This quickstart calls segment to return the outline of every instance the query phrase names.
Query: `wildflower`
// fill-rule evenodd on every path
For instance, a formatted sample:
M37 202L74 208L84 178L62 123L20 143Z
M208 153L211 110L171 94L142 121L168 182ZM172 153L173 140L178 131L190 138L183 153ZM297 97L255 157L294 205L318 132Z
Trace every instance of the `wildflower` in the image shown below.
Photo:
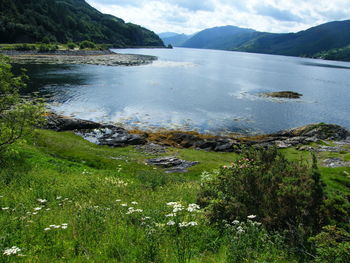
M124 203L122 204L120 205L124 207L128 206L126 203Z
M62 199L62 196L58 196L57 195L56 200L58 200Z
M46 211L50 211L51 209L52 208L47 208Z
M196 226L199 224L197 222L193 221L190 222L186 225L189 226Z
M237 233L240 234L241 234L245 232L243 228L240 226L237 228Z
M173 206L178 204L178 202L168 202L167 205L169 206Z
M44 231L48 231L52 229L50 228L45 228Z
M165 215L165 217L175 217L176 215L176 213L172 213Z
M187 227L187 222L181 222L183 223L179 223L179 227L182 228L183 227Z
M140 219L142 220L149 220L151 218L147 216L142 218Z
M237 225L235 224L239 224L239 221L238 220L234 220L233 222L232 220L232 224Z
M248 219L252 219L256 218L256 215L251 215L247 216Z
M136 205L139 203L135 201L134 201L132 202L131 203L131 204Z
M37 211L38 211L42 209L42 207L37 207L32 210Z
M196 204L189 204L187 210L187 211L192 212L194 212L200 209L200 206Z
M66 225L62 225L61 228L63 229L67 229L67 226Z
M8 207L3 207L2 210L8 210L10 208Z
M225 165L225 166L222 167L225 169L229 168Z
M38 212L33 212L32 215L34 215L38 214Z
M121 202L123 200L117 199L116 202Z
M38 202L43 204L44 203L48 202L47 201L46 199L39 199L41 198L37 199Z
M167 224L168 226L172 226L175 225L175 222L171 220L171 222L170 220Z
M9 256L12 255L16 255L19 251L20 253L21 249L15 246L12 247L4 250L3 255Z

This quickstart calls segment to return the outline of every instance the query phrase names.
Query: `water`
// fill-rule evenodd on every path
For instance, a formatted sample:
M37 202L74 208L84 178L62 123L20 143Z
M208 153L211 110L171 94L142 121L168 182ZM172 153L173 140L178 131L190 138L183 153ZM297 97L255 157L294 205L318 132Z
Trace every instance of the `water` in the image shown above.
M48 98L49 107L58 113L96 121L121 124L127 127L144 129L157 128L195 130L206 133L244 132L255 133L267 133L318 122L334 123L350 128L350 63L316 60L310 59L223 51L177 48L175 49L133 49L115 50L116 52L152 55L158 56L159 60L150 65L131 67L114 67L87 65L27 65L31 81L30 88L37 91ZM284 90L294 91L303 94L303 98L295 100L264 98L258 95L263 92L283 91Z

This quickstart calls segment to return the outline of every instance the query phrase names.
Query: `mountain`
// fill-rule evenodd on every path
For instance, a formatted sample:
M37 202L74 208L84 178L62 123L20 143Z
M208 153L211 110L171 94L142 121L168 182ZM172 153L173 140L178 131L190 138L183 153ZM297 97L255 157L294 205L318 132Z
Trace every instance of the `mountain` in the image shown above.
M178 33L170 32L166 32L158 34L159 37L162 38L167 38L179 35Z
M261 33L254 30L250 29L241 28L233 26L224 26L220 27L216 27L208 29L201 31L183 43L182 47L196 48L217 49L229 50L240 46L250 40L255 38L261 34Z
M163 41L165 45L169 45L169 44L176 47L181 47L190 37L191 39L191 35L179 34L171 35L173 36L164 37L164 35L160 34L160 36Z
M342 48L350 44L350 20L345 21L339 21L331 22L314 27L307 30L296 33L282 34L278 34L266 33L257 38L250 40L240 47L234 50L258 53L262 53L297 56L312 56L317 53L336 48Z
M0 43L16 43L21 42L25 43L40 42L59 42L64 43L68 41L72 41L77 42L85 40L89 40L98 43L105 43L112 44L117 47L134 46L163 46L161 39L153 32L132 23L126 23L121 19L110 15L106 15L101 13L82 0L0 0Z

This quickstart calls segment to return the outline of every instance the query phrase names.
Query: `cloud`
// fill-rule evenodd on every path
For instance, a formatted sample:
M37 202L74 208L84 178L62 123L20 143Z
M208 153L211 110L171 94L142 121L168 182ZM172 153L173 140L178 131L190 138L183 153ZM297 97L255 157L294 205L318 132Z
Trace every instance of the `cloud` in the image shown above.
M229 25L233 25L241 27L252 28L260 31L273 32L294 32L306 29L329 21L350 19L350 0L332 0L330 5L330 0L291 0L287 1L275 0L87 0L87 2L102 12L111 14L121 18L126 21L141 25L158 33L171 31L181 33L191 34L210 27Z
M263 3L261 3L255 7L257 14L264 16L268 16L280 21L290 21L301 22L302 20L302 18L292 13L291 11L287 10L282 10L271 5Z

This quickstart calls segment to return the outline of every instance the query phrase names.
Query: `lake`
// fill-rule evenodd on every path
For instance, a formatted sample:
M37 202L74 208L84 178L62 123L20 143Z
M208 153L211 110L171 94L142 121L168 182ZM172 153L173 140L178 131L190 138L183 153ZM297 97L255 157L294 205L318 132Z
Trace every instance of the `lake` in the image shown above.
M157 56L158 60L151 64L131 67L115 67L88 65L26 65L30 79L30 91L36 91L47 98L49 108L58 113L85 119L122 125L128 128L151 129L164 128L168 129L195 130L204 133L213 133L217 134L234 132L255 133L268 133L312 123L324 122L337 124L350 128L350 63L290 57L223 51L180 48L173 49L130 49L114 50L114 52L151 55ZM303 94L303 98L294 100L269 98L258 95L264 92L285 91L293 91Z

